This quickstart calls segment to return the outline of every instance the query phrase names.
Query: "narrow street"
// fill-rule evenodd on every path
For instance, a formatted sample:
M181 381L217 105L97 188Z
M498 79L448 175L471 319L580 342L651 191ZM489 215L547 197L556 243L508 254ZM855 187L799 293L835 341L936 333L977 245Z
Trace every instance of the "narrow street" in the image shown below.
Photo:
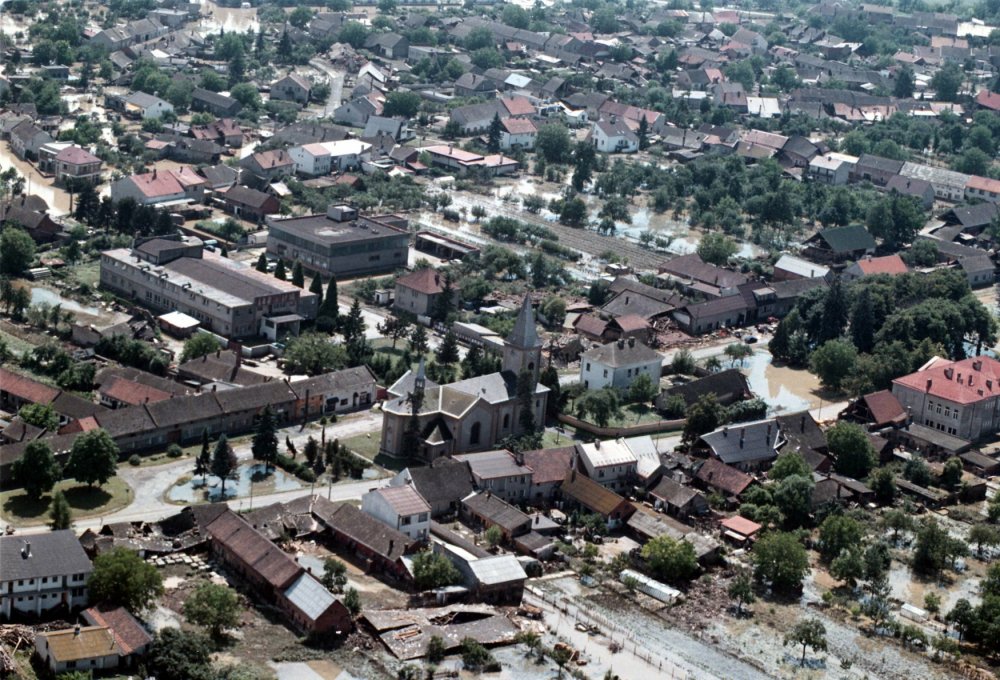
M345 74L335 68L328 62L321 58L314 58L309 61L310 65L326 74L329 79L330 93L325 106L323 110L322 117L329 117L333 116L335 109L340 106L342 96Z
M54 216L61 216L70 212L70 198L68 193L52 185L52 180L41 175L29 162L19 159L10 148L9 143L0 143L0 170L6 170L14 166L25 180L24 195L35 195L45 200L49 207L50 214Z

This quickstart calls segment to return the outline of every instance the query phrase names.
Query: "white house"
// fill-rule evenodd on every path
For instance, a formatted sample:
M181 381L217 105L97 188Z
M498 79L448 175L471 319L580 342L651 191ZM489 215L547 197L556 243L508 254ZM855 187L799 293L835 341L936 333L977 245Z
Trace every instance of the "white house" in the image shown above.
M530 150L534 148L537 135L537 128L531 120L526 118L508 118L501 120L501 133L500 148L505 151L515 148Z
M628 338L597 347L581 354L580 380L586 389L600 389L609 386L626 390L639 375L647 375L655 386L660 380L663 357L659 354L634 338Z
M596 150L605 153L633 153L639 150L639 139L623 119L615 118L610 120L601 120L595 123L592 129L590 137Z
M89 672L113 669L118 667L120 660L120 648L115 639L114 633L107 626L96 626L82 627L78 625L73 628L42 633L35 637L35 648L39 657L52 673L62 673L76 671Z
M589 477L599 484L613 491L627 490L637 477L637 458L622 438L617 440L597 441L590 443L580 443L576 445L577 458Z
M87 604L87 580L92 570L92 565L75 534L68 529L25 537L4 536L0 538L0 617L9 619L14 612L39 616L61 607L61 616Z
M427 501L410 485L387 487L372 490L362 496L362 511L405 534L413 540L426 540L429 535L431 508Z
M818 155L809 162L808 171L809 177L816 181L831 185L839 186L846 185L859 160L857 157L835 152L831 152L824 155Z
M331 142L318 142L290 148L288 152L295 165L295 173L313 176L323 176L335 171L342 171L359 167L362 161L368 159L371 144L357 139L347 139Z
M136 92L125 97L124 102L125 112L128 114L137 115L144 119L161 117L165 113L174 111L174 107L166 101L158 97L142 92Z

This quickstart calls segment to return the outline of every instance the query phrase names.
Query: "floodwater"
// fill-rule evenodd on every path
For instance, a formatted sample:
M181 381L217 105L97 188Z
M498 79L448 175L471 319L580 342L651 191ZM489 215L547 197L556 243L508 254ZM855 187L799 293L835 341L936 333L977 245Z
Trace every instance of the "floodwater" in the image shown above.
M208 475L205 482L198 476L186 482L174 485L167 494L167 499L172 502L189 503L200 500L221 501L221 481L213 475ZM227 499L246 497L250 496L252 478L256 475L264 475L264 463L249 465L243 465L239 467L237 480L227 480L225 495ZM303 488L303 484L299 480L279 469L272 469L270 475L262 481L269 481L268 493L291 491Z
M199 23L199 28L215 32L221 29L227 32L237 32L244 33L250 30L257 32L260 28L256 8L248 8L250 9L222 7L209 0L201 0L202 10L202 17Z
M747 374L751 390L767 402L772 413L793 412L815 408L820 405L821 399L814 393L820 386L817 378L805 370L797 370L786 367L776 367L772 365L772 356L765 350L758 350L744 362L742 370ZM725 365L725 359L720 357Z
M63 190L53 187L50 180L42 176L31 164L16 157L10 149L8 144L0 143L0 170L5 170L14 166L25 180L25 194L37 196L45 200L49 207L49 214L54 217L64 215L69 212L69 195Z
M60 305L63 310L91 316L100 316L102 313L100 309L93 307L85 306L75 301L63 297L56 292L50 289L41 287L33 287L31 290L31 304L46 304L53 306Z

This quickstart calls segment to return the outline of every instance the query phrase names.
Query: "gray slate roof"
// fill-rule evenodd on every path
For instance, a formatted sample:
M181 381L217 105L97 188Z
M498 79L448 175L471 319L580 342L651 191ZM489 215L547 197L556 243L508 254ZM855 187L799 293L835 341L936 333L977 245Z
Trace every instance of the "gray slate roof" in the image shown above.
M3 581L21 580L81 573L89 573L92 569L91 562L73 531L69 530L60 530L48 533L36 534L28 536L0 536L0 560ZM25 540L31 549L26 551Z

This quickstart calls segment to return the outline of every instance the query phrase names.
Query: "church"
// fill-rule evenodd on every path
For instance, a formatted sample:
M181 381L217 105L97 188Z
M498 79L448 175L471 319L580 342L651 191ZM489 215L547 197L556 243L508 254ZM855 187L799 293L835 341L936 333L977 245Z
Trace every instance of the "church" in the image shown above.
M520 407L517 394L517 380L522 371L530 375L534 386L534 420L540 427L544 420L549 389L538 383L541 360L541 340L537 332L534 314L529 297L525 296L513 329L504 342L501 371L440 386L426 379L422 362L417 372L410 371L388 389L389 397L383 405L383 423L379 453L404 458L405 434L415 415L418 423L418 457L428 463L442 456L466 452L494 449L497 442L508 436L523 434L519 424Z

